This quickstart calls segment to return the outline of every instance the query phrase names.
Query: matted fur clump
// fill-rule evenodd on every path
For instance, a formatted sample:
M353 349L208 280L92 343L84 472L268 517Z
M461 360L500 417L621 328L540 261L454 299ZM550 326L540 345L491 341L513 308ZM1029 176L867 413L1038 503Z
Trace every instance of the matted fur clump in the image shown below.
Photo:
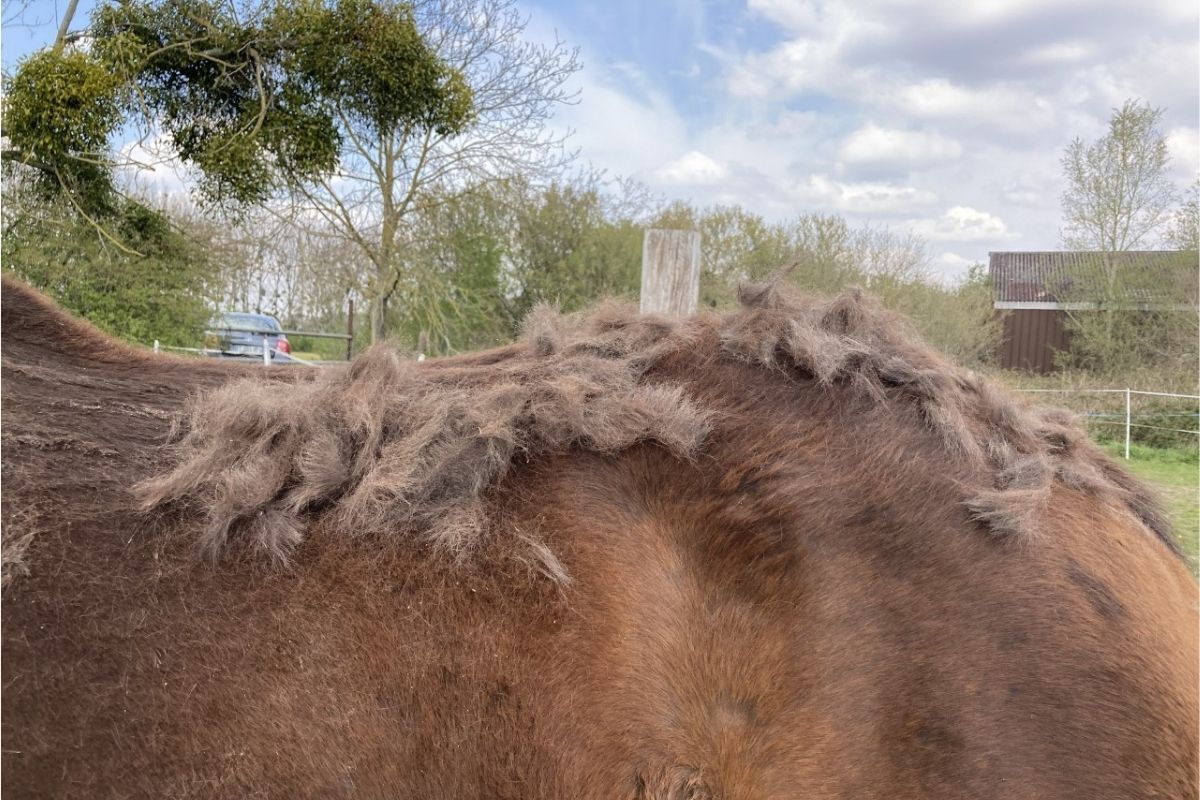
M930 431L940 438L950 459L958 459L992 477L989 486L966 486L966 505L973 517L997 535L1038 535L1055 479L1070 487L1089 492L1099 501L1130 512L1176 552L1180 552L1166 516L1148 490L1104 455L1088 438L1069 410L1031 406L973 373L955 367L918 340L904 321L855 288L831 300L788 297L774 283L743 288L741 299L747 310L722 320L722 343L728 352L768 367L796 366L824 384L842 383L883 403L904 400L915 404Z
M972 515L997 535L1036 534L1055 479L1129 511L1175 548L1164 517L1146 491L1092 446L1067 412L1032 408L972 374L953 367L909 333L904 321L855 289L833 299L790 297L773 284L743 289L741 312L676 321L609 304L586 315L562 317L543 307L530 316L521 345L484 360L455 365L419 365L384 347L372 348L348 367L332 369L285 392L246 379L197 400L191 411L177 469L137 489L146 508L177 500L199 507L209 520L202 543L215 557L236 532L254 548L285 561L317 510L333 513L344 530L360 533L419 531L437 548L458 555L470 550L485 527L485 492L502 478L515 458L530 459L574 446L611 454L640 441L654 441L687 459L701 450L716 410L699 407L682 385L643 382L643 374L666 356L717 336L723 357L752 362L791 380L797 371L833 391L851 391L884 405L913 406L952 462L969 467L963 474L992 476L982 485L964 485L964 501ZM547 573L563 581L566 576L544 545L529 543Z
M201 544L215 558L235 531L257 549L282 562L303 537L311 512L329 508L342 528L357 534L420 530L440 550L457 555L469 551L484 527L484 492L501 479L514 460L577 447L612 454L641 441L655 441L685 459L696 453L708 431L707 415L679 387L641 384L642 373L678 340L675 322L605 307L585 319L569 321L541 308L527 320L523 351L485 366L431 368L403 358L387 346L374 346L346 368L329 368L312 381L282 389L249 379L231 383L192 403L177 469L136 488L146 509L172 500L198 507L209 521ZM538 559L550 573L561 573L547 552Z

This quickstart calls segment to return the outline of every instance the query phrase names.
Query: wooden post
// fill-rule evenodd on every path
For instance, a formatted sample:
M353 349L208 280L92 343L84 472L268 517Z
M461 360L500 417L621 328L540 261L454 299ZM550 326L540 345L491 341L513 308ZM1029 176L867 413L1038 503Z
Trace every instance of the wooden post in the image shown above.
M346 361L352 361L354 328L354 304L353 297L348 297L348 304L347 327L346 354Z
M643 252L640 310L644 313L654 312L681 315L687 315L696 312L699 298L700 258L701 237L699 231L650 229L645 232Z

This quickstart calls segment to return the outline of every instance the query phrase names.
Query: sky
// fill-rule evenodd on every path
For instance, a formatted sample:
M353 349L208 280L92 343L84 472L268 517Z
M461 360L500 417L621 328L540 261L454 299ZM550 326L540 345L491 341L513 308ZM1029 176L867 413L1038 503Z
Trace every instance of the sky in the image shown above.
M604 0L600 2L517 0L529 17L528 36L537 41L563 40L580 48L583 68L573 79L578 102L559 111L554 124L571 130L582 160L611 175L637 178L662 197L701 204L738 204L775 221L810 212L839 213L853 222L919 234L927 240L934 273L951 281L992 250L1056 249L1059 242L1062 151L1075 136L1090 140L1101 136L1113 108L1134 97L1166 110L1162 125L1172 158L1171 177L1182 190L1200 171L1200 9L1194 0L860 0L845 4L808 0ZM4 27L3 66L53 39L61 0L35 0L21 24ZM81 19L92 3L82 0Z

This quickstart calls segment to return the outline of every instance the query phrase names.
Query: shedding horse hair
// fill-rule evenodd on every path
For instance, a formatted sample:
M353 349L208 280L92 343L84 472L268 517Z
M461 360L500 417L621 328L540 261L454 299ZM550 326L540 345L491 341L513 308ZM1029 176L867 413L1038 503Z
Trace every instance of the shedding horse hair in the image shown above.
M609 302L588 313L563 316L544 306L529 315L520 344L486 354L417 364L386 345L373 346L349 366L325 368L314 380L297 383L286 391L249 377L196 398L185 415L173 470L135 487L144 510L180 503L208 518L200 546L213 559L230 547L244 546L283 564L317 518L331 513L338 529L354 536L420 535L437 550L461 559L472 553L488 526L488 495L513 464L576 448L613 455L639 442L655 442L683 460L701 455L717 410L704 407L683 384L656 380L652 370L666 358L715 338L721 357L753 363L787 380L812 380L831 391L848 391L898 412L915 408L922 424L966 475L985 475L985 482L963 485L963 503L985 530L998 537L1037 537L1053 480L1087 491L1108 505L1126 509L1178 553L1166 519L1150 494L1091 444L1068 412L1036 408L972 373L957 369L918 340L904 321L855 288L832 299L793 296L776 282L746 286L740 291L741 311L675 320ZM569 578L547 545L525 534L524 548L559 583Z
M14 795L66 797L370 797L682 800L794 797L1195 797L1197 788L1197 586L1150 494L1088 441L1071 413L1041 409L936 355L897 317L857 290L831 298L795 297L776 283L745 287L740 309L679 319L643 315L614 302L574 316L537 308L514 345L419 363L383 345L342 367L279 369L227 359L182 359L120 344L5 276L1 297L3 442L3 789Z

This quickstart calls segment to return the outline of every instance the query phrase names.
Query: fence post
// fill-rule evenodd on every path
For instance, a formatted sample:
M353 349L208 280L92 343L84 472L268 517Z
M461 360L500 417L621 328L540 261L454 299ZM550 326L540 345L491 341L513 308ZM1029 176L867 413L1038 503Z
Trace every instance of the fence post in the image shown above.
M1130 460L1131 434L1131 390L1127 387L1125 390L1125 407L1126 412L1125 427L1125 459Z
M263 363L265 367L270 365L270 349L269 341L265 335L262 340L263 350Z
M354 329L354 304L353 297L348 297L348 304L347 327L346 354L346 360L351 362L352 356Z
M684 315L694 313L697 309L699 293L701 236L698 231L649 229L644 236L640 308L643 313L653 312Z

